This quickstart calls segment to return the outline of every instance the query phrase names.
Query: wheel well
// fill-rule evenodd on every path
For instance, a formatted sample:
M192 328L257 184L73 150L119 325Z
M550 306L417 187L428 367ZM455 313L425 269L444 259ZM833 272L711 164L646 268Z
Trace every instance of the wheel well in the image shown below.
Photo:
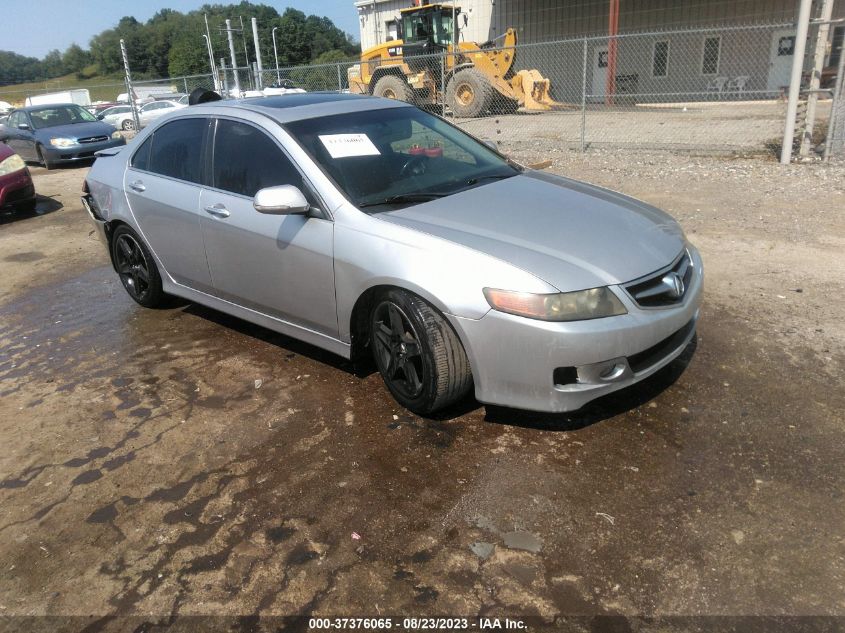
M112 243L112 237L114 233L119 226L126 226L131 228L129 224L121 220L112 220L105 223L104 228L109 248L108 249L110 260L115 269L115 263L113 258Z
M385 76L390 75L396 76L406 82L406 77L399 66L389 66L387 67L381 67L376 69L373 73L369 83L369 89L371 94L372 94L379 79Z

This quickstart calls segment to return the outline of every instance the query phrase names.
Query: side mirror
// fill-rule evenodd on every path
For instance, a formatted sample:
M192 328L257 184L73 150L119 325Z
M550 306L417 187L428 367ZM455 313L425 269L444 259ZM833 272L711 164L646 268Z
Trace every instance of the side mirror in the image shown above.
M104 114L99 114L95 117L99 120L103 120L105 116Z
M486 139L482 139L482 143L487 146L491 149L497 152L499 152L499 148L498 143L494 140Z
M255 195L253 205L259 213L274 215L288 215L306 213L310 210L310 206L304 195L297 187L290 185L283 185L261 189Z
M18 124L18 129L23 130L27 130L27 131L31 129L29 124L25 123Z

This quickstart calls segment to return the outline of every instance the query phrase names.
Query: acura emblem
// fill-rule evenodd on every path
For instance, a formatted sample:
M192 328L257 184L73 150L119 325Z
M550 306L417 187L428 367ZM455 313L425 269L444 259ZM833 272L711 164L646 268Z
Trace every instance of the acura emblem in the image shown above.
M666 288L666 294L673 298L680 298L685 293L685 285L681 276L675 272L670 272L662 278L661 282Z

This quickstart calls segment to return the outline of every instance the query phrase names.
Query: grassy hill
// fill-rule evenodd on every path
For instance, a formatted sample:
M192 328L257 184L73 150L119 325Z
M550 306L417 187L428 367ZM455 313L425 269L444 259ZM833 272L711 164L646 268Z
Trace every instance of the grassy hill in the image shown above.
M89 89L92 101L103 100L109 101L115 99L118 94L125 91L123 87L123 78L122 74L104 75L96 75L80 79L75 72L64 76L42 81L0 86L0 100L6 101L18 106L22 105L27 96L49 92L56 92L76 88L85 88Z

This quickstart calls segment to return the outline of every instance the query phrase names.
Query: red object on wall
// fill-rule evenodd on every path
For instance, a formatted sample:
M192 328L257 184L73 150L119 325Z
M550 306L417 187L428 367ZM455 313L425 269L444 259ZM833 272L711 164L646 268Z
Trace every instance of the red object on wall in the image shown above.
M609 0L610 4L609 9L609 23L608 66L606 84L606 92L605 105L613 105L614 101L615 89L617 58L617 41L616 36L618 32L619 0Z

